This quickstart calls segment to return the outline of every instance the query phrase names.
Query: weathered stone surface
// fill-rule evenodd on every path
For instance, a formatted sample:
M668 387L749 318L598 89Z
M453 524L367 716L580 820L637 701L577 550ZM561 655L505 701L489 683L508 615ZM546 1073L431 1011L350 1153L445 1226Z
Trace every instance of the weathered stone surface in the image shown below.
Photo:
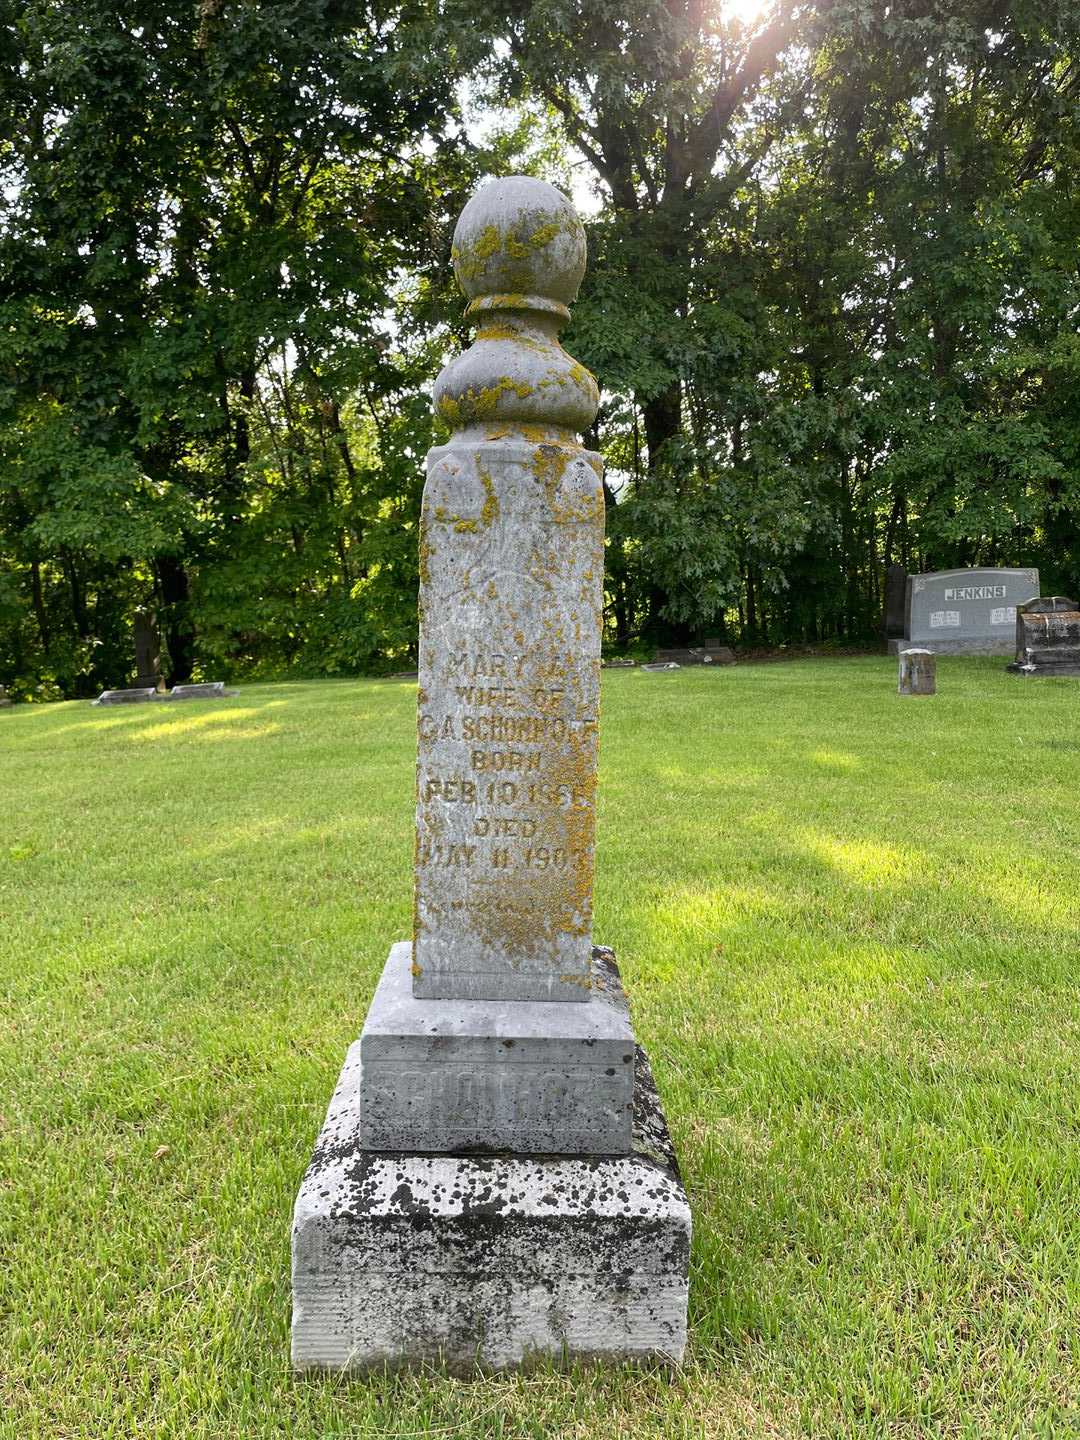
M536 1359L571 1362L590 1359L679 1361L685 1344L690 1214L647 1060L639 1050L633 1154L604 1159L394 1155L367 1152L360 1146L360 1046L352 1046L294 1209L292 1363L299 1369L353 1370L431 1362L460 1373L521 1367Z
M154 700L157 693L153 687L141 687L129 689L106 690L90 704L102 706L139 703L150 702Z
M582 448L576 433L594 417L598 396L593 378L560 347L557 337L584 269L584 232L568 200L545 182L517 177L483 187L464 210L455 233L455 269L480 325L474 345L444 370L435 388L438 408L455 430L448 445L431 450L422 507L414 994L428 999L589 1000L604 516L600 457Z
M928 696L936 693L936 662L934 654L930 650L919 648L910 648L901 651L899 656L898 679L898 694L903 695Z
M890 654L911 647L928 647L938 654L1012 654L1017 606L1038 595L1038 571L1034 569L985 568L956 570L908 576L907 611L903 640L889 640Z
M1011 672L1027 676L1058 676L1071 677L1080 675L1080 607L1075 600L1059 596L1038 598L1018 607L1016 631L1016 660L1007 667Z
M0 685L0 708L6 708L12 706L13 702L7 695L5 686Z
M514 1151L522 1153L626 1154L631 1147L635 1042L612 951L596 948L587 1005L566 1005L556 1001L531 1002L415 999L410 984L411 945L405 942L393 946L359 1040L363 1068L360 1145L375 1151Z

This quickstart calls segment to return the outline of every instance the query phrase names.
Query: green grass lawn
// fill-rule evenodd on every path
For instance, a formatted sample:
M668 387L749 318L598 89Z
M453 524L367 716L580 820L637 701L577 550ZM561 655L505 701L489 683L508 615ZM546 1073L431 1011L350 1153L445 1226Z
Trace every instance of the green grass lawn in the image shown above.
M347 1045L356 1037L388 947L409 930L415 686L398 681L252 686L231 701L99 710L77 703L0 712L0 1437L496 1437L1079 1436L1080 1420L1080 682L1008 677L1001 662L941 660L936 699L898 699L894 663L884 657L604 676L596 938L615 947L667 1107L695 1217L690 1350L681 1373L595 1372L459 1383L428 1375L357 1381L292 1379L288 1367L290 1210Z

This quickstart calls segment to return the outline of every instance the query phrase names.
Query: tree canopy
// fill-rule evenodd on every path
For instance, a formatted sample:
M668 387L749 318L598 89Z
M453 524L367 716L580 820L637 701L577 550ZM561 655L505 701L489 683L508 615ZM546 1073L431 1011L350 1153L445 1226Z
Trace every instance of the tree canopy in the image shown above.
M1080 588L1080 274L1080 14L1070 0L1039 3L765 3L760 10L695 0L381 1L368 5L88 0L1 1L0 65L0 681L27 698L87 694L133 673L133 614L147 605L159 616L172 680L404 669L416 651L416 528L425 449L441 437L428 400L432 378L465 332L448 262L453 220L482 176L522 170L551 178L589 200L590 271L564 343L598 375L604 400L591 442L608 460L607 640L616 649L719 633L738 643L865 642L876 634L885 570L991 563L1040 566L1045 591Z

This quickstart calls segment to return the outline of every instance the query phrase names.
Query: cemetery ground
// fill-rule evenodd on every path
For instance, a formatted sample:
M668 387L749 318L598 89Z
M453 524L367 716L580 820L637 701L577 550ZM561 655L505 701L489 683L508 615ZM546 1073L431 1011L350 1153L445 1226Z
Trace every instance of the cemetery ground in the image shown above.
M604 678L595 937L617 949L684 1170L695 1221L688 1364L673 1378L637 1371L549 1372L463 1384L428 1374L353 1380L292 1378L288 1369L290 1207L347 1045L355 1038L391 941L409 934L415 685L377 681L248 686L234 701L97 711L84 704L16 708L0 717L0 1257L0 1437L19 1437L512 1437L1062 1436L1080 1434L1080 864L1080 692L1075 681L1014 679L999 660L941 659L935 699L897 698L895 660L851 658L657 674L609 671Z

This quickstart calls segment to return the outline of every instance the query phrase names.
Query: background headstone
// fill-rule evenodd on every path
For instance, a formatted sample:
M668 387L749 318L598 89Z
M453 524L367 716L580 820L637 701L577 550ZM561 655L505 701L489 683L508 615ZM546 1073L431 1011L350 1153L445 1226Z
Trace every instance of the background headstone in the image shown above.
M891 654L910 647L926 647L938 654L1013 654L1017 606L1038 595L1039 573L1034 569L981 568L965 569L908 576L904 639L888 641Z
M675 663L679 665L706 665L710 664L727 665L735 663L735 655L732 649L717 642L706 642L698 646L661 648L656 650L654 656L654 663Z
M90 703L96 706L109 706L153 702L159 693L153 687L141 687L105 691L95 700Z
M137 610L134 616L133 624L136 666L135 688L158 688L162 687L162 673L159 636L153 615L148 610Z
M1006 668L1015 673L1036 676L1080 676L1080 608L1075 600L1059 596L1037 598L1018 607L1016 627L1016 659Z
M0 685L0 708L4 708L12 706L12 700L7 695L5 686Z
M220 681L213 682L200 682L177 685L172 688L164 698L174 700L218 698L225 698L238 692L226 690L224 682Z
M907 607L907 589L908 573L903 565L893 563L886 570L883 628L886 640L899 639L904 638Z
M901 651L899 655L898 680L898 694L903 695L934 695L936 691L936 662L934 654L929 650L918 648L909 648Z

